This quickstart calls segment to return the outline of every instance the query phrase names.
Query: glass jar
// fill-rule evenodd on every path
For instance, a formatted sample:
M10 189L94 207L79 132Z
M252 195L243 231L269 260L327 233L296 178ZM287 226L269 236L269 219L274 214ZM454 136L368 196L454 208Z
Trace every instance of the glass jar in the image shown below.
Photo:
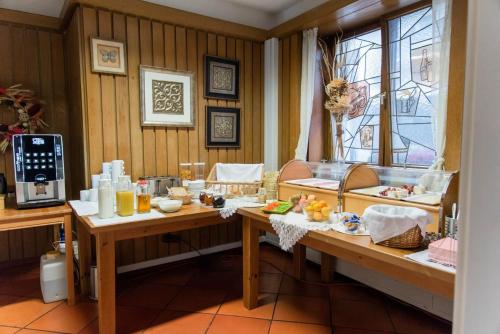
M193 164L194 168L194 179L197 180L204 180L205 178L205 163L203 162L197 162Z
M116 191L116 195L117 211L118 215L123 216L130 216L134 214L134 191L132 187L131 180L129 175L122 175L124 176L119 176Z
M110 178L105 179L100 179L98 185L98 214L99 218L104 219L113 217L114 213L114 193Z
M141 214L142 213L149 213L151 210L151 196L149 192L149 188L148 183L145 179L140 179L137 183L136 194L137 192L137 212Z
M192 180L192 164L190 163L180 163L180 179L183 181L187 180L188 181Z

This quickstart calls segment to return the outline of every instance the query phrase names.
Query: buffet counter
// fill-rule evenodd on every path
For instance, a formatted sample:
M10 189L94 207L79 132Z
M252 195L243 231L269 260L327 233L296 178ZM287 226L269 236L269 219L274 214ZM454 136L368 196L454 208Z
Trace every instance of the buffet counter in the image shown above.
M420 264L404 257L416 251L391 248L373 244L369 236L352 236L333 231L322 232L318 231L311 231L299 241L300 244L375 271L382 273L399 281L408 283L446 298L453 298L455 274ZM242 208L237 211L243 218L243 289L245 306L250 309L257 306L259 286L259 236L260 231L275 233L269 221L269 215L262 213L260 209L250 208Z

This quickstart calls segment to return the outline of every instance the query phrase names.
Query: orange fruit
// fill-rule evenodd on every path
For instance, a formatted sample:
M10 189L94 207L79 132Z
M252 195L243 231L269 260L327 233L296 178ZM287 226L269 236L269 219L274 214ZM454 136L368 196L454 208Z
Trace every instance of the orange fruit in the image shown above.
M322 216L321 212L314 212L313 219L313 220L318 221L322 221L323 219L323 214Z

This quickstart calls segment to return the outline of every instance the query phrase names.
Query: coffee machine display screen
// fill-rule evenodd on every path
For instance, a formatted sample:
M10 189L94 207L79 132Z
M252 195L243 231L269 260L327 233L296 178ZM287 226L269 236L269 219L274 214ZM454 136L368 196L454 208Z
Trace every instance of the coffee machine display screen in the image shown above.
M56 136L46 135L30 135L22 136L21 140L17 142L14 148L15 152L15 158L16 175L23 177L22 182L28 182L43 183L47 181L52 181L58 179L57 167L62 163L62 147Z

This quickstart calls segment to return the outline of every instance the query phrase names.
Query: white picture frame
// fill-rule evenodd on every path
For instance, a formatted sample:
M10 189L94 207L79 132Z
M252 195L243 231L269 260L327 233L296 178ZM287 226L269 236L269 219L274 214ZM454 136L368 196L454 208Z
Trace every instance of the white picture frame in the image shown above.
M169 127L195 127L195 114L196 88L195 73L187 71L175 71L152 66L140 65L141 118L141 126Z
M91 70L95 73L100 73L120 75L127 75L126 45L122 42L94 37L90 38L91 50Z

